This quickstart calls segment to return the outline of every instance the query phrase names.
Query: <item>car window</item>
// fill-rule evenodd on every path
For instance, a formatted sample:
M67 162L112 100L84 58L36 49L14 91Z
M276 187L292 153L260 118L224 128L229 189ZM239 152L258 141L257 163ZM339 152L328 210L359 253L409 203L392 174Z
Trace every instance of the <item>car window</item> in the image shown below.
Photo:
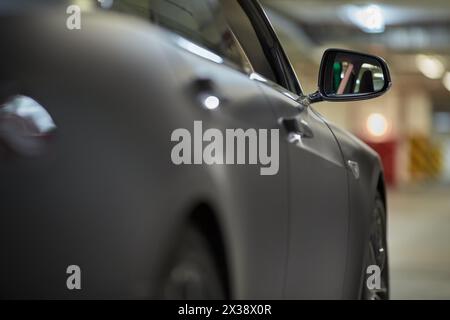
M268 79L294 94L301 95L302 91L299 81L269 21L266 20L266 15L263 9L257 1L237 0L233 1L227 0L221 0L225 9L225 13L228 21L250 60L254 70Z
M238 40L242 46L255 71L273 82L277 83L277 79L271 66L267 59L256 32L250 20L238 2L239 1L222 0L222 3L227 21L231 27Z
M112 9L117 11L140 16L176 33L205 48L208 49L226 59L243 70L249 69L249 63L243 51L226 21L220 4L218 0L120 0L114 2Z

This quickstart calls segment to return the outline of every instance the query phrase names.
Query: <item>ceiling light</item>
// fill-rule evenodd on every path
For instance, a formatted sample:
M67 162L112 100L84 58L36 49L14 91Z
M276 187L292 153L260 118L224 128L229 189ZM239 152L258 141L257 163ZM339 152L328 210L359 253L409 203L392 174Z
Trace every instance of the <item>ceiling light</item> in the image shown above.
M445 87L449 92L450 90L450 72L446 72L446 73L443 79L443 83Z
M419 70L427 77L431 79L438 79L442 77L444 73L445 69L443 64L438 58L421 54L416 56L416 63Z
M385 21L381 7L377 5L371 4L363 7L351 5L346 7L347 16L353 23L359 27L364 31L368 33L379 33L384 32L385 28Z

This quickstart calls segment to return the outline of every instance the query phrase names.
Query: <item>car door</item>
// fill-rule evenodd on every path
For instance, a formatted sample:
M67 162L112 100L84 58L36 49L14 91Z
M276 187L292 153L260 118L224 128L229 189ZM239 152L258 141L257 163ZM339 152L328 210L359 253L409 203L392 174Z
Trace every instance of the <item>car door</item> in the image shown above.
M249 78L252 68L234 35L227 25L221 11L220 2L213 0L152 0L145 2L147 8L137 8L124 1L115 4L118 10L129 12L150 12L150 19L165 30L168 46L164 49L175 80L173 89L174 97L180 102L175 105L166 107L174 109L175 116L167 122L173 130L184 128L191 131L195 122L201 122L204 130L210 129L219 130L225 137L225 132L230 129L255 130L278 130L276 119L271 108L256 82ZM214 198L213 207L224 216L217 218L221 222L227 242L228 262L230 266L232 296L236 298L256 298L265 299L282 297L285 266L287 255L288 212L285 192L279 192L286 186L285 173L278 174L278 167L274 175L261 176L260 165L253 165L248 162L244 165L200 165L189 167L173 167L178 171L183 171L189 194L198 189ZM197 186L189 183L190 174L201 175L205 186ZM202 150L193 149L193 156L202 156Z
M287 267L286 298L341 298L346 264L347 246L347 233L349 220L348 205L347 173L339 147L332 133L326 124L309 106L285 95L284 89L280 89L275 86L264 85L264 90L280 120L284 134L280 135L280 144L284 144L287 151L288 165L289 208L290 212L289 229L289 255Z
M347 233L349 221L347 171L339 146L331 130L321 117L310 107L307 99L302 93L294 72L265 14L257 1L240 2L256 32L268 65L272 66L272 72L276 81L261 66L260 70L267 74L252 77L257 81L267 97L280 123L280 150L286 153L287 162L282 164L286 166L288 190L289 215L289 254L286 271L285 297L294 299L303 298L341 298L342 294L346 264L347 246ZM254 55L255 45L247 50L252 50ZM262 53L257 60L262 61Z

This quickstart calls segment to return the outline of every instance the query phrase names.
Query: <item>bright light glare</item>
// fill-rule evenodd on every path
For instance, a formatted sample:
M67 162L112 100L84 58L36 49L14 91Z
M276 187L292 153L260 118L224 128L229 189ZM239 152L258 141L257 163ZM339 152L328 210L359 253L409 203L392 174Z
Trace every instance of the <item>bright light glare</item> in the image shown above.
M87 0L77 0L73 1L73 4L79 6L82 11L91 11L96 8L95 7L94 2Z
M385 28L385 22L382 10L380 6L372 4L364 7L352 6L347 6L347 15L350 20L364 31L368 33L379 33L384 32Z
M442 77L444 73L445 69L443 64L438 58L431 56L423 55L421 54L416 56L416 63L419 70L427 77L431 79L438 79Z
M99 1L101 7L105 9L107 9L111 8L114 3L114 0L98 0L98 3Z
M255 80L266 83L268 81L265 78L257 73L251 73L250 76L249 76L251 80Z
M208 96L204 101L204 105L207 109L212 110L213 110L219 107L220 103L220 99L218 97L214 96Z
M445 87L449 92L450 90L450 72L446 72L446 73L443 79L443 83Z
M385 135L387 133L388 129L388 123L386 117L379 113L373 113L368 117L367 122L367 129L370 134L376 137L381 137Z
M23 118L31 119L36 126L40 133L48 133L57 128L52 118L43 106L31 98L26 96L18 95L6 103L1 107L1 111L9 114L13 114Z
M219 64L221 64L225 61L219 56L215 54L210 51L203 48L181 37L177 39L177 41L178 45L190 52L197 55L209 60L210 60Z

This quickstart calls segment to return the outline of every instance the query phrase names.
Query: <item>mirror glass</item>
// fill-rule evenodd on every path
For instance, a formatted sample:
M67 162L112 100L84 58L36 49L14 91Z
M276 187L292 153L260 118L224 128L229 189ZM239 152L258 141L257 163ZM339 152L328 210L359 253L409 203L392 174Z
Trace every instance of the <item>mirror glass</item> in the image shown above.
M368 95L380 92L385 88L386 82L383 70L380 62L376 59L367 56L354 53L339 52L330 56L327 62L327 67L323 75L325 77L324 82L324 91L327 96L348 96L355 95L359 96Z

